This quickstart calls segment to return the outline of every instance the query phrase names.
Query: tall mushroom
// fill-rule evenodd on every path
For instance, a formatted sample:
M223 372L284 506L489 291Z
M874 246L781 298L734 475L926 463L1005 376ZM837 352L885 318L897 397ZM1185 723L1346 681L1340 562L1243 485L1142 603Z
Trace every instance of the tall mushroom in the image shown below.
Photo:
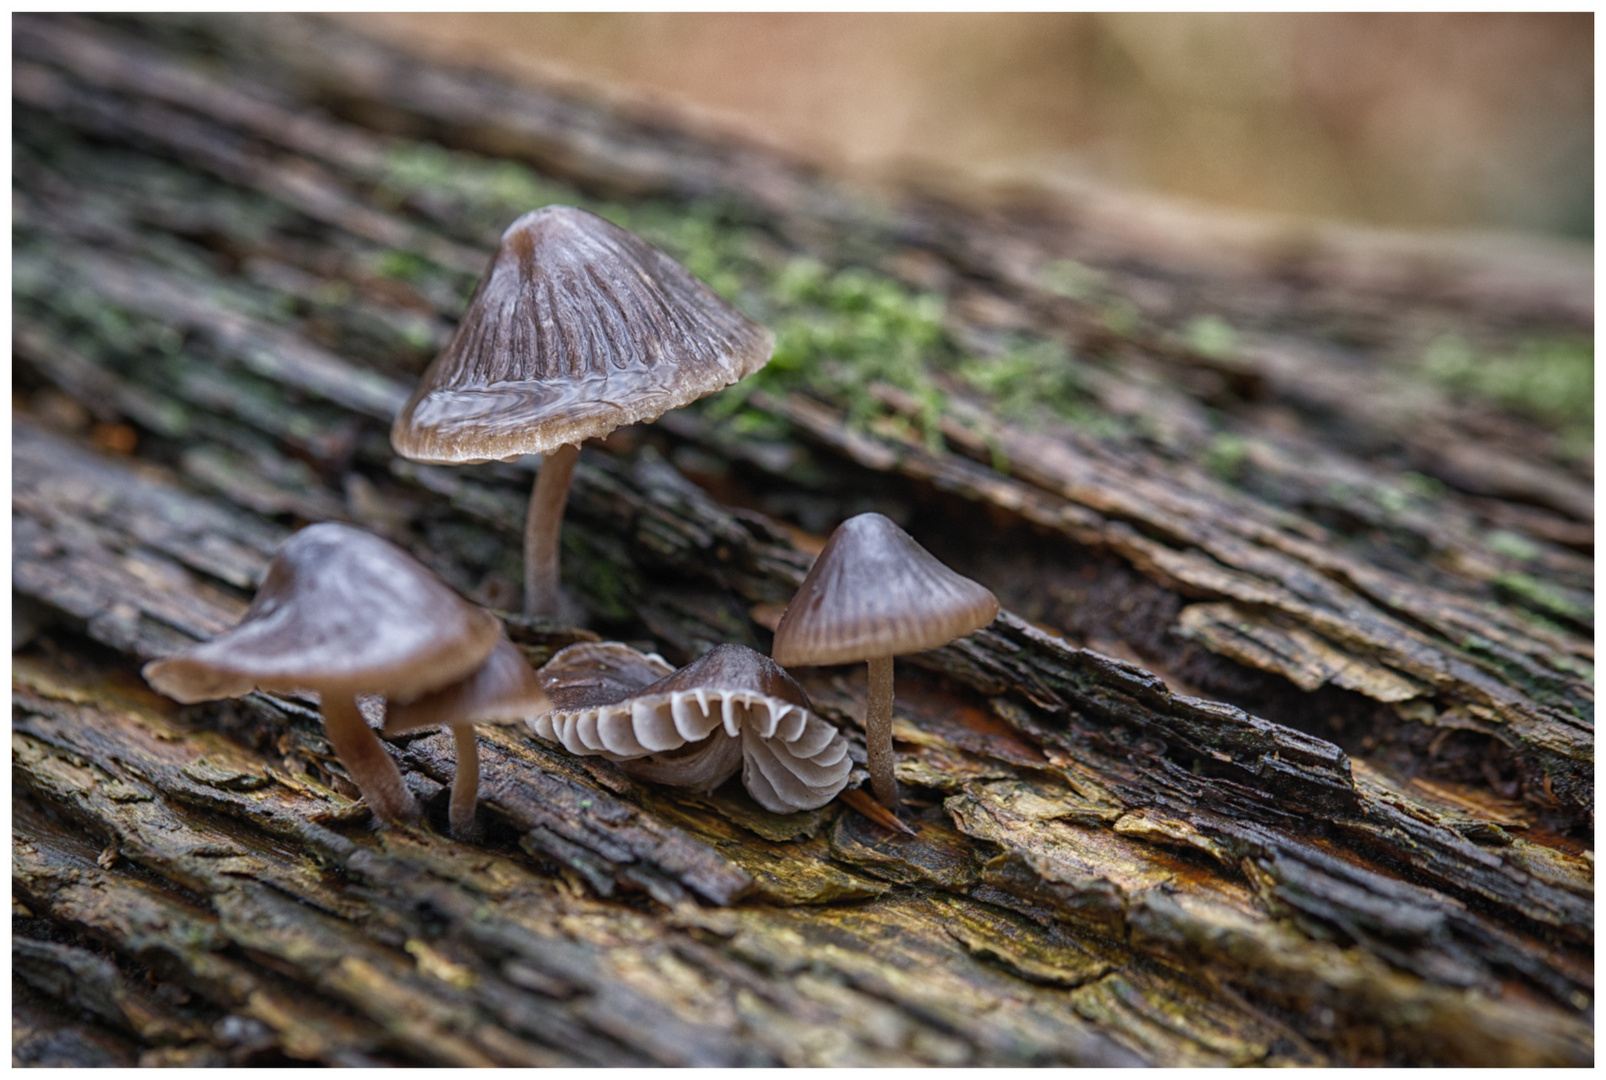
M745 787L755 800L775 814L823 807L846 785L852 766L845 739L835 727L814 713L802 688L776 663L744 645L723 644L676 672L656 656L644 656L622 645L585 643L562 650L538 673L555 709L529 722L537 734L583 756L603 756L619 762L624 771L649 781L710 792L741 768Z
M866 720L867 762L876 798L891 811L898 805L892 746L893 656L939 647L989 624L1000 610L996 598L987 588L949 569L885 516L867 512L844 521L832 534L786 610L776 630L771 656L785 667L869 662L869 696Z
M512 459L528 454L546 454L532 491L525 533L525 614L555 616L562 606L558 568L560 523L580 443L627 424L648 421L724 387L764 367L773 347L773 336L719 297L670 257L631 233L574 206L549 206L518 218L505 233L453 336L395 420L390 437L398 455L438 465Z
M504 634L500 621L490 612L465 601L402 549L360 529L324 522L297 532L280 548L242 622L217 637L146 665L142 674L155 689L183 703L242 696L254 690L318 692L329 742L377 817L389 823L416 819L419 810L397 767L357 709L356 696L368 692L406 701L462 680L481 668Z
M517 648L503 635L484 663L468 677L412 701L388 704L383 732L392 735L440 724L451 726L456 754L449 809L450 829L455 838L468 841L476 836L475 815L479 774L475 722L511 722L524 720L550 710L551 704L534 673Z

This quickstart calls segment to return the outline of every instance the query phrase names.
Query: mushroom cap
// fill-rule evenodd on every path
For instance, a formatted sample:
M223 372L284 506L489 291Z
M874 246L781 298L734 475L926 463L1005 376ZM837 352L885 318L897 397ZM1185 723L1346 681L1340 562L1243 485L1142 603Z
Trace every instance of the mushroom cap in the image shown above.
M760 804L777 813L816 808L831 800L846 784L852 767L845 738L835 727L813 713L803 689L776 663L749 648L730 644L717 646L698 661L608 702L596 701L557 710L529 721L536 733L581 756L602 756L618 761L627 772L658 782L710 792L741 767L745 786ZM558 653L542 672L542 680L556 700L568 700L556 687L574 681L569 672L598 664L594 646L573 646ZM615 653L615 671L627 670L628 658ZM646 674L647 664L633 667L638 678Z
M392 735L438 724L472 724L476 722L508 722L526 719L550 710L552 706L532 668L504 633L481 666L465 678L409 702L388 702L383 734Z
M674 693L701 688L717 688L734 691L750 691L808 710L811 704L801 686L782 668L768 657L746 646L728 643L717 645L697 660L673 672L645 689L643 693Z
M775 633L772 656L780 665L830 665L898 655L939 647L989 624L998 615L999 605L991 591L945 566L889 519L877 513L865 513L844 521L832 534L783 615Z
M297 532L280 548L242 622L219 636L144 666L145 679L157 690L184 703L243 695L255 689L279 691L312 690L324 694L375 693L406 700L462 679L482 665L502 634L501 622L490 612L466 601L402 549L363 530L336 523L320 523Z
M393 424L390 440L398 455L417 461L447 464L510 459L605 435L621 425L648 421L735 382L764 366L773 348L773 334L741 314L670 257L633 234L591 213L570 206L548 206L520 217L506 231L455 332Z
M572 710L613 703L675 671L672 665L656 654L644 654L619 642L582 642L559 650L536 674L555 709Z

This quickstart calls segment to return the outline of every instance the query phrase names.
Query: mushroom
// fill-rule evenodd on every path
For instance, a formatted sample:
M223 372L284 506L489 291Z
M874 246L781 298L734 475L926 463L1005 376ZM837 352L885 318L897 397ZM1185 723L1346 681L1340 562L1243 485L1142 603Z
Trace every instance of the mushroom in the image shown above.
M772 657L785 667L868 661L869 695L866 722L867 763L876 797L888 810L898 808L891 735L894 656L939 647L991 623L1000 609L991 591L945 566L884 515L867 512L844 521L832 534L783 615L775 632Z
M469 677L411 701L388 705L383 731L388 736L439 724L451 726L456 750L455 770L451 788L449 819L452 836L466 841L475 837L475 813L479 774L474 722L520 721L547 711L552 706L530 666L504 633L484 663Z
M405 551L369 533L343 524L321 523L297 532L280 548L242 622L217 637L146 665L142 673L153 688L183 703L242 696L254 690L315 692L319 695L328 739L376 817L389 823L416 819L419 811L396 766L358 710L356 696L367 692L407 701L466 678L482 666L504 633L493 613L465 601Z
M580 443L624 425L648 421L724 387L764 367L773 347L773 335L732 307L666 254L621 227L573 206L549 206L518 218L505 233L455 333L395 420L390 437L397 454L415 461L443 464L512 460L526 454L546 454L532 491L524 538L526 615L556 616L563 606L558 569L560 526Z
M844 788L852 768L844 736L814 712L801 687L774 662L746 646L721 644L693 663L671 673L661 658L639 654L620 644L584 644L560 651L539 674L556 708L529 722L537 734L581 756L602 756L619 762L623 771L647 780L709 793L741 768L745 787L756 801L772 812L785 813L821 807ZM667 672L653 682L647 679L656 671Z

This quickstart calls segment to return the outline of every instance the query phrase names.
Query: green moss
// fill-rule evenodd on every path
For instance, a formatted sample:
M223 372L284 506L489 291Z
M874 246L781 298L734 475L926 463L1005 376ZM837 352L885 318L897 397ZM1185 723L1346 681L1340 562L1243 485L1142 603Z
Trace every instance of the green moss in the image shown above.
M1486 534L1485 541L1491 551L1504 556L1522 561L1529 561L1540 555L1540 548L1531 540L1519 534L1505 530L1496 530Z
M1521 572L1511 571L1499 575L1492 579L1493 585L1546 612L1586 624L1592 621L1593 615L1592 608L1574 601L1550 583Z
M1578 675L1593 684L1593 666L1582 659L1564 653L1551 653L1547 658L1551 666L1559 670Z
M1064 348L1052 342L1041 342L1017 347L994 359L970 359L959 365L958 374L965 383L988 396L1002 415L1015 420L1031 420L1043 405L1062 413L1080 402L1082 391Z
M1237 335L1229 323L1219 315L1206 315L1193 318L1184 328L1183 335L1190 347L1203 356L1218 360L1226 360L1233 357L1237 350Z
M1587 423L1577 423L1568 426L1561 431L1557 439L1557 453L1562 459L1570 461L1583 461L1592 459L1594 451L1594 434L1592 421Z
M1075 260L1063 259L1048 263L1043 269L1040 276L1041 287L1046 291L1058 296L1086 302L1090 302L1103 296L1107 291L1108 279L1104 273Z
M749 408L744 408L729 419L729 429L736 435L745 439L776 440L785 438L789 433L789 428L785 421L772 414Z
M379 178L379 200L396 206L414 196L427 196L454 216L468 232L496 235L519 215L552 202L585 204L571 187L549 181L518 162L493 159L447 149L433 143L396 140L389 147Z
M378 256L374 263L373 271L380 276L396 280L412 283L424 280L430 275L430 264L422 258L409 252L401 251L386 251Z
M1515 616L1522 622L1537 629L1554 634L1567 635L1573 632L1556 622L1530 610L1521 608L1511 609L1495 601L1487 601L1484 605L1485 609L1493 614L1508 613Z
M942 325L943 302L937 295L910 291L891 279L857 266L832 271L816 260L793 257L768 278L761 300L777 342L771 361L760 373L721 394L711 406L716 416L734 414L756 388L779 392L805 388L846 405L850 423L860 426L886 411L869 391L871 383L884 382L913 396L918 410L916 423L927 442L933 442L947 400L933 380L933 369L950 365L953 351ZM725 257L749 263L749 272L757 270L743 254L727 252ZM739 265L729 271L733 277L742 277Z
M393 194L408 196L424 192L460 190L464 185L472 183L478 160L472 155L454 152L433 143L397 140L389 147L382 168L382 182Z
M1134 303L1123 297L1117 297L1103 307L1103 320L1105 325L1113 334L1124 337L1134 335L1141 325L1141 312Z
M415 316L410 318L399 318L392 321L391 326L396 332L401 341L410 348L421 353L433 348L435 341L433 326L429 321L421 316Z
M484 158L430 143L396 140L387 150L380 180L390 192L402 196L425 193L445 194L474 203L492 203L524 207L524 212L573 193L567 186L549 182L518 162Z
M1431 502L1442 498L1446 490L1444 484L1437 479L1417 472L1408 471L1400 474L1400 481L1411 495L1419 499Z
M1430 379L1459 392L1494 403L1560 428L1583 424L1593 430L1593 344L1586 338L1549 338L1526 341L1507 352L1479 352L1458 336L1445 335L1432 342L1421 357L1420 370Z
M311 298L314 304L323 307L343 307L350 304L354 297L354 290L348 282L341 280L331 280L323 283L315 290Z
M1103 413L1085 381L1084 369L1060 342L1018 339L1001 355L990 359L970 358L957 364L957 377L988 399L994 412L1014 422L1030 425L1050 416L1097 435L1112 435L1121 431L1118 423ZM995 462L1002 452L994 450Z
M1378 486L1374 493L1377 503L1388 516L1397 517L1402 514L1410 508L1410 498L1406 493L1395 487L1386 485Z
M762 269L751 256L751 244L746 230L727 220L721 206L709 203L683 204L648 202L627 207L616 204L601 204L592 208L614 223L638 233L673 256L720 295L739 304L752 296L756 279L762 275Z
M1547 658L1553 671L1537 670L1526 664L1516 661L1492 641L1477 635L1470 635L1461 641L1461 649L1487 669L1497 673L1505 681L1519 687L1537 702L1584 717L1580 712L1576 688L1565 678L1552 672L1562 671L1592 679L1592 669L1586 664L1581 664L1562 654L1550 654Z
M457 154L432 143L397 141L389 147L384 165L384 182L394 190L410 194L418 191L447 188L453 185L460 170L464 168L467 155Z
M1009 475L1011 471L1010 461L1006 450L995 432L989 429L979 433L988 451L990 465L997 472L1003 475Z
M1223 481L1232 482L1240 478L1247 462L1248 444L1243 438L1223 431L1214 436L1205 451L1204 463L1208 469Z

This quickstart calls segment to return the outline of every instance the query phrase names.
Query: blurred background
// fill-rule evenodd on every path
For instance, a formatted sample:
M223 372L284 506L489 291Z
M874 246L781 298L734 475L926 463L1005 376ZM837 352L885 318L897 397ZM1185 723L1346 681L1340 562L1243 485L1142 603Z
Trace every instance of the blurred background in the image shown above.
M1589 242L1593 239L1593 14L787 14L415 14L344 15L346 23L427 55L593 95L602 94L638 112L670 108L705 128L754 140L859 180L1090 193L1269 215L1410 228L1518 231Z

